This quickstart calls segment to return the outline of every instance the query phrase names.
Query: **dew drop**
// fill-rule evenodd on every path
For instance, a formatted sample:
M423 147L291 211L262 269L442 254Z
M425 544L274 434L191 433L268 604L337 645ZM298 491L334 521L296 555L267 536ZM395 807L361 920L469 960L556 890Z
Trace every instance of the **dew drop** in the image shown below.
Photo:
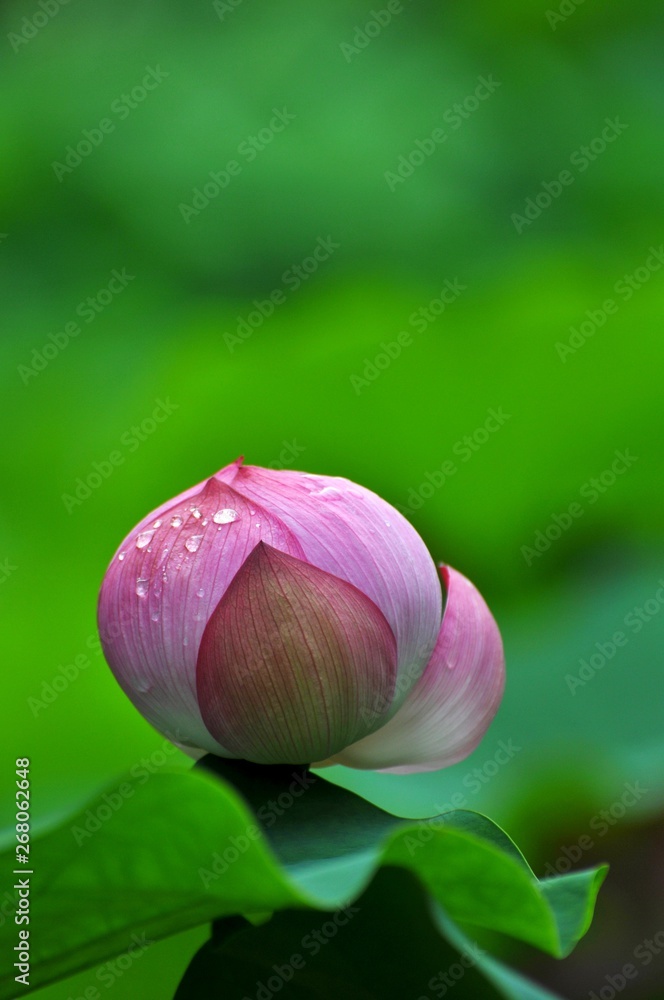
M213 516L213 521L217 524L231 523L238 519L238 514L236 510L229 508L223 508L215 513Z
M197 596L200 598L204 597L205 593L204 589L202 588L197 591Z
M161 519L157 519L153 524L153 528L155 529L159 528L162 524L163 523Z
M203 535L194 535L189 538L185 543L185 547L189 552L194 553L198 551Z
M119 561L123 561L125 557L125 553L119 553L118 558Z
M168 581L168 577L167 573L163 573L162 576L162 580L164 583Z
M193 507L192 509L191 507L191 512L194 517L194 518L199 519L201 518L201 511L197 507Z
M137 537L136 542L136 548L141 549L145 548L150 542L153 536L154 532L153 530L149 530L140 533Z
M183 646L187 646L189 641L187 636L186 635L183 639Z
M311 495L327 500L334 501L340 500L343 496L342 491L335 487L328 486L330 487L325 487L321 490L315 492Z
M138 579L136 586L136 592L137 596L143 598L147 596L149 587L149 581L146 579Z
M183 521L182 517L178 515L174 515L171 519L170 524L173 527L177 528L181 527Z
M160 617L158 612L153 612L151 616L151 620L155 623L159 621L159 617Z
M209 521L209 519L208 518L204 518L201 523L202 527L206 527L208 525Z

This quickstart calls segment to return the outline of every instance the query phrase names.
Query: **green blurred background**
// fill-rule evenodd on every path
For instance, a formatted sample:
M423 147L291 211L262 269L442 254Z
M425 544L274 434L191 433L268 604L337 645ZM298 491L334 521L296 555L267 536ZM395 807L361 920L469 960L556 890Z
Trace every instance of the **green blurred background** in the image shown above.
M348 476L404 508L435 556L465 571L485 593L504 632L509 670L505 706L471 759L438 774L406 778L334 770L333 778L406 815L427 815L458 797L506 826L537 868L563 870L584 833L594 842L574 863L613 862L594 928L563 965L503 941L507 958L567 998L587 997L664 926L663 552L662 341L661 8L656 2L558 5L408 2L373 7L353 0L204 2L2 3L4 57L0 71L0 274L4 335L0 343L5 435L0 531L5 777L18 754L31 756L35 818L45 825L163 744L119 690L95 645L95 602L104 569L121 538L149 510L243 453L249 462ZM115 999L169 997L206 929L154 945L112 988ZM664 997L664 953L642 968L625 996ZM97 981L93 970L37 994L45 1000L76 998ZM499 744L512 740L510 763L495 765ZM569 682L595 654L584 684ZM614 476L615 451L631 456ZM616 630L627 640L609 656ZM627 806L625 784L641 783ZM609 809L607 830L594 819ZM503 417L484 428L491 409Z

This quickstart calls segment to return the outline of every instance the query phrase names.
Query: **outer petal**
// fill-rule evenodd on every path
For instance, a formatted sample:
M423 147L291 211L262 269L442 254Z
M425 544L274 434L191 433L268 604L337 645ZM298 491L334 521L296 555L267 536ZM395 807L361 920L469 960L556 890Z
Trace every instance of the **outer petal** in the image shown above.
M394 709L424 669L432 652L440 626L442 605L441 589L434 564L422 539L402 515L374 493L346 479L248 466L236 467L232 487L249 499L263 504L283 521L298 539L308 562L355 585L375 603L385 616L397 640L399 679ZM232 476L232 466L223 470L224 477Z
M213 613L202 638L197 665L198 700L205 723L212 734L235 755L259 763L307 763L342 749L380 724L375 705L380 701L383 715L391 704L396 676L396 643L391 629L379 609L357 587L260 542L243 565Z
M195 671L199 645L206 623L238 569L260 540L301 558L302 549L290 530L274 515L244 498L215 476L197 488L189 490L142 521L124 541L108 569L101 589L98 619L104 653L120 685L148 721L174 741L226 756L229 752L213 738L203 723L196 698Z
M399 710L382 728L322 764L344 764L355 768L383 770L400 773L435 770L461 761L477 746L497 710L504 688L504 658L502 642L497 625L479 592L464 576L449 567L442 567L448 595L442 625L433 654L423 674Z

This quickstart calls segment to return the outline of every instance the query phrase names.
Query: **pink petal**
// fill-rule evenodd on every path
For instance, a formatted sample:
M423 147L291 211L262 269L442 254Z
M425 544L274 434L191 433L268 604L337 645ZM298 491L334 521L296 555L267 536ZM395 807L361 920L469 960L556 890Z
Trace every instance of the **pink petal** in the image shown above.
M504 688L504 654L499 630L484 600L471 582L450 567L443 567L442 572L447 588L447 599L442 625L433 654L423 674L398 711L382 728L323 763L403 773L434 770L451 765L465 758L479 743L498 708Z
M377 607L355 586L260 542L240 569L208 622L200 647L197 671L198 699L204 721L213 736L234 755L259 763L307 763L342 749L373 729L391 705L396 675L396 644L389 625Z
M146 516L134 529L132 534L141 532L145 528L149 528L155 520L159 519L164 513L170 511L176 505L181 505L188 499L193 498L202 493L209 481L209 479L200 482L184 491L177 496L165 502ZM243 457L241 456L232 463L222 469L214 475L213 479L230 484L243 462ZM122 550L127 545L125 541L118 551Z
M249 466L229 467L221 471L235 489L248 499L263 504L280 518L300 541L306 561L358 587L384 614L397 640L399 679L397 703L404 699L409 688L424 670L433 649L440 626L442 606L441 589L435 566L422 539L402 515L374 493L346 479Z
M189 490L144 519L124 541L106 573L99 600L99 625L104 653L118 681L142 714L157 728L177 742L224 755L228 751L211 737L201 718L196 696L196 663L200 641L209 618L238 569L260 540L299 557L303 551L290 530L274 515L255 502L250 502L215 476L199 487Z

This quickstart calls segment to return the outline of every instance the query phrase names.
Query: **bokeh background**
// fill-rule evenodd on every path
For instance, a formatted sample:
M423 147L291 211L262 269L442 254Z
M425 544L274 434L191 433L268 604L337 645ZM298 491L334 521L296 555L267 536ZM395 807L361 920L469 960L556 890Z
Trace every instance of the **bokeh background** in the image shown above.
M540 873L611 860L594 927L572 957L561 964L503 940L508 960L571 1000L599 991L626 962L639 968L624 996L664 997L664 950L642 963L634 950L664 929L664 703L662 686L664 611L662 402L664 239L661 187L661 8L654 0L639 3L436 3L432 0L370 5L353 0L173 2L3 2L0 131L0 279L2 290L3 477L0 504L0 590L4 650L2 754L6 774L18 754L32 757L35 819L44 826L163 745L116 686L95 642L95 602L100 580L117 543L146 512L243 453L247 462L349 476L406 511L435 556L465 571L485 593L504 632L510 677L504 707L474 756L445 772L409 778L334 770L334 779L407 816L429 815L450 802L487 812L512 833ZM206 931L200 929L155 945L113 987L114 999L169 997ZM36 994L46 1000L77 998L96 977L93 970Z

